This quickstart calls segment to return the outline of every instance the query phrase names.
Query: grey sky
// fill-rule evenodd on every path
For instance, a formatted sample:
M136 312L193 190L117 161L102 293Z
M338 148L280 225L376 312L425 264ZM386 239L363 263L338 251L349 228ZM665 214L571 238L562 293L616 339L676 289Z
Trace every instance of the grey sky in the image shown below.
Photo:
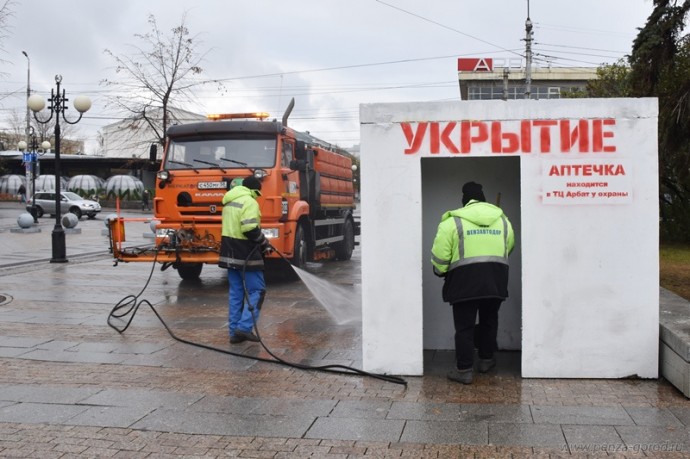
M339 0L295 0L283 3L276 0L231 1L227 0L58 0L16 0L9 38L4 43L2 71L7 74L0 82L0 116L4 122L13 110L25 114L27 60L21 53L27 51L31 65L31 89L48 97L56 74L61 74L68 98L84 93L92 98L93 108L77 126L76 134L87 141L87 153L95 153L98 128L119 119L103 107L106 89L98 81L114 77L112 60L102 52L106 47L117 54L129 53L127 45L138 43L133 34L148 32L147 15L154 14L161 30L170 31L186 11L189 31L203 41L202 49L210 50L203 64L203 78L223 80L226 91L220 94L213 85L197 92L195 103L182 107L198 113L264 111L279 119L292 96L297 100L290 124L328 141L347 147L359 142L358 109L360 103L444 100L459 98L456 58L464 56L506 58L523 56L527 0ZM652 0L582 0L576 1L530 0L530 15L534 25L534 48L539 66L592 66L613 62L630 52L632 41L653 9Z

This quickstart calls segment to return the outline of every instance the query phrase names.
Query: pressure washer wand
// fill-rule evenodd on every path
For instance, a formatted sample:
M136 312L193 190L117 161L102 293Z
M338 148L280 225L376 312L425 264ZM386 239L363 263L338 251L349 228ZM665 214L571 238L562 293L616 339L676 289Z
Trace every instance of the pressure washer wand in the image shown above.
M287 256L280 251L278 250L269 243L270 250L276 253L284 260L293 268L297 268Z

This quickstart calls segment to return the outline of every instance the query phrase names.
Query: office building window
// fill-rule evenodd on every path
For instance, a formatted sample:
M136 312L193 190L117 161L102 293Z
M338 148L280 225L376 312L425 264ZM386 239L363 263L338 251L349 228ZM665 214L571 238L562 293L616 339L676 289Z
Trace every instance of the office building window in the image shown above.
M509 100L524 99L525 97L526 86L522 85L509 85L505 95L503 85L468 85L468 100L499 100L504 98ZM531 85L531 91L530 98L535 100L544 99L560 99L561 88L556 86L547 86Z

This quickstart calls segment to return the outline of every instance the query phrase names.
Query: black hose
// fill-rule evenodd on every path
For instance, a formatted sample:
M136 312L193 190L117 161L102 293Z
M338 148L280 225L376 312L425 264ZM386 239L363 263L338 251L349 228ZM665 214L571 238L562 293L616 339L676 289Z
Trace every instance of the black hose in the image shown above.
M109 314L107 324L121 334L125 332L132 322L137 311L142 304L147 305L153 312L172 338L180 342L197 347L233 356L269 363L276 363L303 370L309 370L346 375L356 375L370 377L392 383L407 386L407 381L400 377L383 374L372 373L352 367L337 364L313 366L286 361L273 353L264 343L260 335L254 310L255 306L249 301L245 280L245 265L242 270L242 278L245 301L249 306L253 321L256 334L262 347L273 359L247 355L208 345L191 341L176 335L151 303L146 299L138 300L150 283L156 263L158 252L156 249L150 273L141 291L136 295L129 295L120 300L113 308ZM126 315L130 315L124 326L117 326L110 319L123 319ZM281 257L289 262L283 254L276 250ZM258 244L248 257L259 247Z

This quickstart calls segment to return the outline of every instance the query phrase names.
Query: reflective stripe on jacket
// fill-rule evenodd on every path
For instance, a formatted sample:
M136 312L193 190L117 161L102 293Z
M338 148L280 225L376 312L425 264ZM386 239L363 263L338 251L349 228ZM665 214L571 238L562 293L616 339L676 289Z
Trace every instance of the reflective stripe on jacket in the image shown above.
M431 261L435 275L444 276L443 300L452 303L481 298L505 298L509 295L507 291L508 273L508 257L514 246L514 235L511 223L500 208L491 204L473 200L462 208L447 212L442 216L433 245Z
M235 186L224 195L222 202L223 206L222 217L222 235L219 261L218 266L225 268L256 270L263 270L264 266L263 257L259 246L265 237L260 229L261 215L256 197L259 193L243 186Z

